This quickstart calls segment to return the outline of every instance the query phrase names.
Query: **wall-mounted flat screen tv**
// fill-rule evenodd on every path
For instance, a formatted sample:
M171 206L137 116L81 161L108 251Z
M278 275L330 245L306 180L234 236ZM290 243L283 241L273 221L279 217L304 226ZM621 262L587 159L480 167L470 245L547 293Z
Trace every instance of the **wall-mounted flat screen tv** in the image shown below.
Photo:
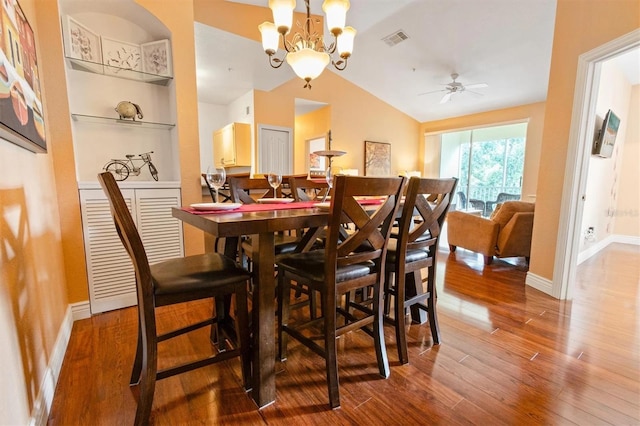
M602 125L599 131L596 135L592 151L592 154L598 156L608 158L612 156L614 146L620 123L619 117L614 114L612 110L609 110L606 115Z

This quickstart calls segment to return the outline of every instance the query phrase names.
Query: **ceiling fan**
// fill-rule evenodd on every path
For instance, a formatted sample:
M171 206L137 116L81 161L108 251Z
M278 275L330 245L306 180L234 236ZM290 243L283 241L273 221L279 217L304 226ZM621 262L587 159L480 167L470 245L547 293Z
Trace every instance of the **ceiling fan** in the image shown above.
M473 89L489 87L487 83L479 83L467 85L463 85L462 83L456 81L459 76L457 73L451 73L452 82L444 85L446 86L444 89L422 93L417 96L439 92L446 92L440 101L441 104L448 102L452 97L455 94L461 93L466 91L482 96L482 93L475 92L468 89Z

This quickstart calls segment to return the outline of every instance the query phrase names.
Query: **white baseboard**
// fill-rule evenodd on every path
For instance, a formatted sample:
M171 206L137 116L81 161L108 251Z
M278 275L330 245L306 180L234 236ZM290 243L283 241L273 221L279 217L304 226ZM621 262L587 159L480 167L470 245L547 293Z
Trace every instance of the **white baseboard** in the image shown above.
M73 324L72 311L72 305L69 305L67 309L61 325L46 369L39 390L37 399L35 400L29 424L31 426L43 426L47 424L49 414L57 382L70 337Z
M77 320L90 318L91 316L90 302L88 300L86 301L74 303L69 305L71 310L72 316L73 321L77 321Z
M640 246L640 236L635 236L617 235L613 235L613 241L611 242L620 243L633 245L637 245Z
M525 280L525 284L530 286L551 296L553 296L553 285L552 281L527 271L526 279Z
M595 255L605 248L610 244L615 243L619 243L635 245L640 245L640 237L621 235L611 235L606 238L597 242L585 250L582 251L578 254L577 263L579 265L591 257Z

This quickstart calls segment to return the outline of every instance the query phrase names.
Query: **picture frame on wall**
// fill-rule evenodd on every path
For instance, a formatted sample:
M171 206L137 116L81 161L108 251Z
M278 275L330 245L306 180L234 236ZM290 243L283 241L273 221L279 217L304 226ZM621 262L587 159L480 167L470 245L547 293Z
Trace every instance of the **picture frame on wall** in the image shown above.
M142 72L142 64L141 49L139 45L118 40L103 36L101 36L102 48L102 61L104 65L104 71L105 75L126 76L130 78L131 74L127 75L128 71Z
M172 77L172 60L170 40L166 39L141 44L142 66L142 71L147 74L158 75L168 77Z
M65 33L65 46L66 56L73 60L78 60L74 64L93 71L98 72L102 70L102 52L100 35L90 29L70 16L67 15Z
M2 24L3 38L15 41L11 43L0 43L0 138L4 139L33 152L47 152L47 147L44 114L44 108L40 86L40 78L36 50L35 35L20 6L16 0L5 0L0 11L0 17Z
M316 154L313 152L326 150L326 138L324 136L308 140L307 139L308 153L308 161L309 177L315 177L320 176L324 177L326 168L326 157Z
M365 141L365 162L364 166L365 176L391 176L391 143L386 143L369 141Z

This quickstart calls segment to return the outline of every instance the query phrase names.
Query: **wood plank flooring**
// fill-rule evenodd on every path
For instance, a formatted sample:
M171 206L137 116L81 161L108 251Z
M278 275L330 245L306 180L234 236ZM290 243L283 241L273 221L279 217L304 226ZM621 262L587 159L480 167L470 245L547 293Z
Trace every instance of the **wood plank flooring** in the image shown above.
M259 411L241 387L239 361L233 360L157 382L151 422L156 425L201 424L250 425L338 425L473 424L640 425L640 246L614 244L579 266L573 301L559 301L524 285L527 265L512 259L484 267L480 256L460 248L454 255L441 250L437 275L438 307L442 344L433 346L428 324L408 327L410 365L398 364L393 329L387 326L386 341L392 372L386 381L378 376L371 339L360 332L348 334L339 343L339 364L342 407L329 410L323 359L291 340L287 362L277 362L277 402ZM55 395L48 425L131 425L136 411L136 389L127 386L136 343L136 315L134 307L94 316L74 325ZM209 350L206 330L183 338L177 347L165 342L160 347L160 362L175 362ZM158 316L159 327L168 328L203 317L212 309L209 303L200 302L162 309Z

